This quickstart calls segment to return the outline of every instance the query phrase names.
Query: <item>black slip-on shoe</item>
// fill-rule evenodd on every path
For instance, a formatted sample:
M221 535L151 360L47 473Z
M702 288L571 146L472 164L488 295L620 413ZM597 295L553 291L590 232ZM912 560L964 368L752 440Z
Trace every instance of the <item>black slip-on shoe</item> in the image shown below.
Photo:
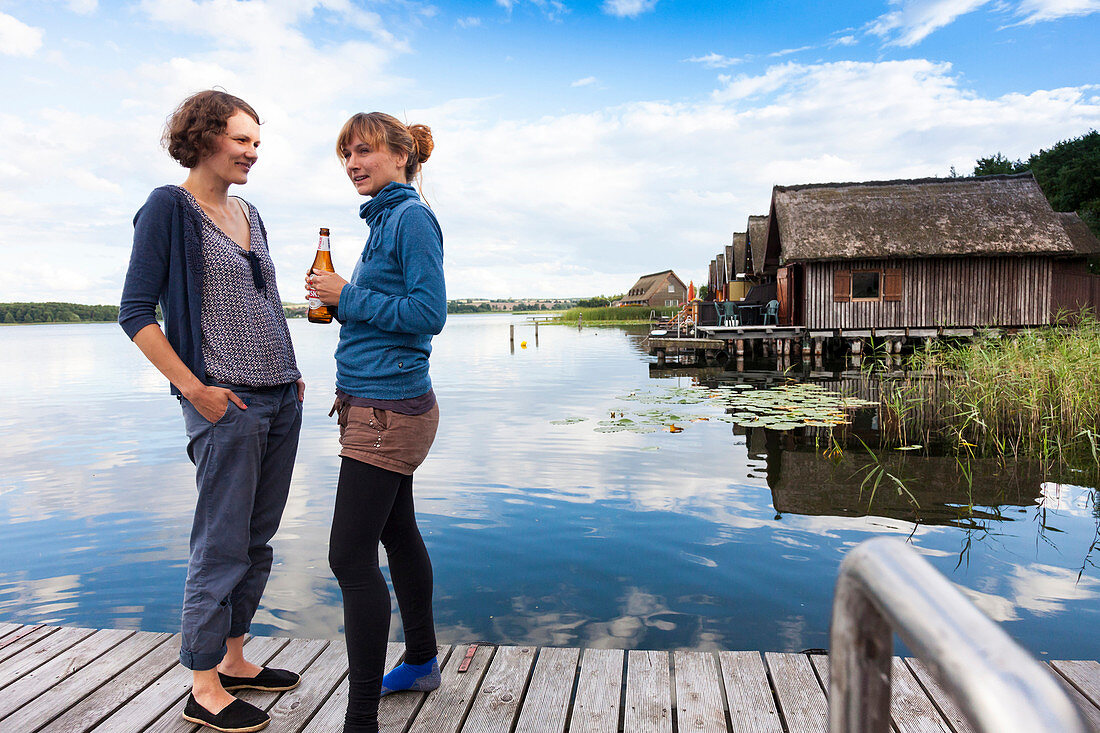
M297 673L286 670L263 667L255 677L235 677L219 673L219 678L223 688L227 691L232 691L242 689L253 689L274 692L279 692L293 689L299 685L301 678Z
M240 699L236 699L215 715L200 705L191 693L188 698L182 716L184 720L204 726L223 733L251 733L265 728L271 722L268 713Z

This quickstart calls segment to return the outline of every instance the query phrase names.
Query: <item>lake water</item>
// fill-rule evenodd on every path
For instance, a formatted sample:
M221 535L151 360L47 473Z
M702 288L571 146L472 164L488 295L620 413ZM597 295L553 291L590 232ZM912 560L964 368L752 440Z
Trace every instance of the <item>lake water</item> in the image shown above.
M750 649L794 651L827 646L832 591L839 562L855 543L881 534L907 539L1025 647L1048 658L1100 658L1097 492L1087 487L1047 482L1026 468L979 463L971 486L964 488L952 459L888 456L894 471L906 476L920 508L882 488L871 504L859 490L865 460L853 448L833 462L807 437L757 428L747 431L716 419L682 423L683 433L595 432L596 421L643 407L618 397L704 382L712 386L746 379L732 372L656 370L636 330L542 326L537 347L531 325L512 315L453 316L435 343L431 370L441 409L440 435L414 482L418 513L435 568L438 635L441 643L483 642L655 649ZM195 490L179 406L162 379L114 324L0 327L0 365L5 395L0 406L0 621L176 631ZM297 321L290 326L308 391L299 458L282 527L274 541L276 564L253 630L259 634L336 638L341 628L339 590L327 567L327 539L339 463L337 433L331 407L337 328ZM517 324L514 354L508 343L508 324ZM395 608L391 637L401 638ZM552 424L566 418L587 418L574 424Z

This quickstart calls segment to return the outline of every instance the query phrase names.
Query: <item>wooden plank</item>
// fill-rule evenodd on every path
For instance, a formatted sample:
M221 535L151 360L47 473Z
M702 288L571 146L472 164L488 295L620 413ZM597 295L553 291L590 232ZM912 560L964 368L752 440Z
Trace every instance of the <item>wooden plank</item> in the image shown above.
M55 657L23 675L4 688L3 692L0 696L0 720L5 719L22 706L40 695L87 664L104 656L136 632L126 630L102 630L96 632ZM3 724L5 730L9 728L8 724ZM23 730L19 728L10 728L16 730Z
M625 652L617 649L585 649L582 657L577 690L568 729L590 733L618 733L619 727Z
M806 655L768 652L764 657L773 681L780 711L788 730L803 733L827 733L827 704L823 690Z
M951 729L957 733L976 733L969 723L957 704L947 693L934 678L925 664L916 658L906 658L904 661L924 689L935 706L947 722Z
M767 677L767 672L759 652L753 651L725 651L719 653L732 729L735 733L782 733L783 729Z
M27 672L26 659L19 661L25 652L44 661L94 632L94 629L68 629L64 635L53 642L43 642L48 636L54 636L63 629L49 626L39 626L13 640L0 651L0 688L6 686L20 674Z
M97 689L44 728L41 733L85 733L111 714L177 663L179 659L180 634L170 636L145 656Z
M1095 705L1086 697L1067 679L1060 674L1055 673L1055 677L1062 686L1066 689L1067 693L1082 712L1092 727L1093 731L1100 731L1100 709Z
M674 657L677 721L679 729L712 733L723 733L727 731L719 672L713 653L676 651Z
M18 684L35 669L63 656L74 646L96 633L95 629L73 628L62 628L26 648L0 665L0 687L3 691L0 695L5 701L9 699L8 690L14 685ZM3 714L11 712L9 707Z
M342 729L348 700L349 683L346 674L343 679L305 727L302 733L329 733ZM403 656L404 650L404 644L390 642L388 646L384 667L388 670L396 666ZM347 668L346 647L343 642L338 642L345 653L343 664L346 673Z
M30 733L41 728L77 702L81 700L170 637L167 633L110 632L100 631L73 649L84 654L83 660L70 653L34 671L20 682L38 677L42 682L25 691L23 706L6 717L2 717L7 706L0 702L0 728ZM17 693L17 685L11 685L5 692L5 703L9 693ZM54 682L46 678L47 674L60 681ZM110 633L114 638L105 638Z
M477 689L488 667L495 648L486 644L478 646L466 672L458 673L458 667L463 663L468 645L458 645L447 664L441 669L442 679L440 688L428 694L409 729L409 733L458 733L476 695Z
M1100 662L1094 661L1072 660L1057 660L1050 663L1052 667L1075 687L1096 706L1100 706Z
M462 730L466 733L510 733L518 715L525 687L536 657L536 648L531 646L520 647L507 646L498 647Z
M892 659L891 684L891 716L899 733L952 733L950 728L910 670L898 656Z
M176 720L180 720L179 713L174 707L177 702L180 711L183 705L182 698L189 693L192 683L192 671L180 665L176 665L133 698L130 702L106 719L95 729L96 733L131 733L142 730L162 717L169 708L176 712ZM271 637L255 637L248 640L245 647L248 658L256 664L264 665L278 651L286 645L288 639Z
M562 733L566 726L568 705L571 698L580 650L576 648L542 648L539 653L528 690L524 700L515 733Z
M327 645L327 641L319 640L289 639L282 647L265 665L276 668L287 669L301 674L319 655ZM186 703L186 698L182 698L170 708L151 726L147 729L147 733L191 733L199 731L201 727L182 719L182 713ZM247 689L233 692L234 696L264 710L270 708L282 693Z
M627 680L624 716L624 730L636 733L672 733L672 728L670 668L669 653L661 651L632 651L627 654Z
M286 732L299 731L345 677L347 670L346 644L342 641L335 641L330 643L309 667L303 675L301 684L296 688L283 694L269 711L272 729Z
M427 693L409 693L387 695L380 701L378 716L380 730L389 733L403 733L410 723L423 703ZM442 668L446 663L451 652L451 646L439 646L437 656Z
M4 661L40 639L56 631L58 627L37 625L33 626L24 626L0 639L0 662Z
M11 633L27 627L20 624L4 622L0 622L0 643L2 643L4 637Z

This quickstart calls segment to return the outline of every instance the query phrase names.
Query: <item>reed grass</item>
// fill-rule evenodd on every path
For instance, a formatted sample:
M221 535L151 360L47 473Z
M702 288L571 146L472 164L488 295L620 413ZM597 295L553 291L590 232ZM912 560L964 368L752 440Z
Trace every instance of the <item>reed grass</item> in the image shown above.
M584 323L612 322L627 323L649 322L651 313L655 311L659 315L671 316L677 312L678 308L673 307L661 308L654 308L647 306L627 306L623 307L578 307L569 309L560 316L560 321L564 323L575 323L580 315Z
M1046 466L1087 464L1093 471L1100 467L1100 320L1086 311L1071 325L1065 323L1001 338L993 334L980 335L968 343L937 346L929 342L910 357L906 376L900 378L882 377L880 396L884 418L884 437L900 445L947 443L961 454L1040 459Z

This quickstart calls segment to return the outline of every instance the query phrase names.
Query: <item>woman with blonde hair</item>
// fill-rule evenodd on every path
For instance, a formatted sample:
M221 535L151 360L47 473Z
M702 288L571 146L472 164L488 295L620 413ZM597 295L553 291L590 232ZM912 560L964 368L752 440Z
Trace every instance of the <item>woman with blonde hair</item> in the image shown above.
M406 126L390 115L376 112L356 114L345 123L337 139L337 151L356 192L369 198L358 210L371 231L349 282L336 274L313 269L305 283L326 305L335 306L341 329L337 351L336 395L342 460L330 539L329 564L342 590L349 665L349 696L344 733L378 732L377 710L380 696L405 690L430 691L440 685L432 607L433 569L413 513L413 473L427 455L437 430L438 408L428 371L432 336L442 330L446 317L442 238L438 221L411 184L434 148L430 129L423 125ZM377 561L379 540L386 549L406 645L404 663L383 676L391 610L390 593Z

